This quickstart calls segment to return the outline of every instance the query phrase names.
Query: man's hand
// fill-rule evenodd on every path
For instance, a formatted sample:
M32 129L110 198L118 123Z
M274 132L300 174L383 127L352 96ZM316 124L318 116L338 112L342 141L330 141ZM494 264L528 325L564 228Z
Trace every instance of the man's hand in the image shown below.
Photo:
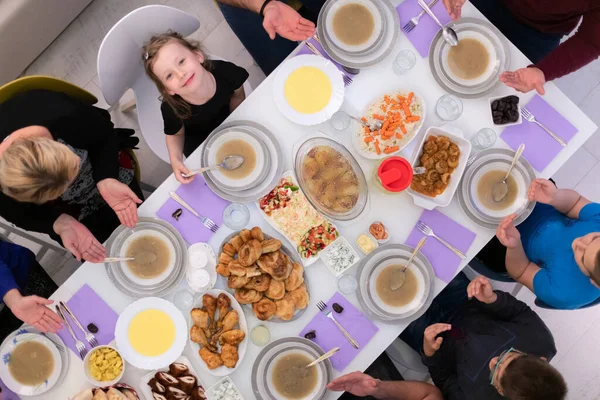
M62 214L55 222L53 226L55 232L61 237L64 247L72 253L79 262L82 259L95 263L102 262L106 256L106 250L86 227L74 218L66 214Z
M456 20L461 17L461 11L464 4L466 0L443 0L443 3L448 13L452 19L452 20Z
M45 299L35 295L29 296L22 296L17 289L13 289L4 296L4 302L10 309L14 315L22 321L33 326L43 332L49 332L56 333L62 326L62 322L59 316L46 306L52 304L52 300Z
M546 179L538 178L531 183L528 194L529 201L536 201L540 203L547 204L551 204L555 198L555 197L558 192L558 188L550 181Z
M342 376L334 380L327 385L327 388L332 391L345 391L357 396L369 396L375 394L380 381L360 372L353 372Z
M503 72L500 76L499 80L506 85L524 93L528 92L534 89L541 95L545 94L544 84L546 82L544 73L540 69L533 67L519 69L513 72L509 71Z
M277 33L284 38L294 41L300 41L305 40L315 34L315 25L310 21L300 16L300 14L291 7L280 1L275 0L268 3L265 8L263 13L264 15L263 26L271 39L275 39Z
M431 357L439 350L443 342L443 338L436 336L444 332L451 330L452 326L449 324L440 323L436 323L426 328L424 332L424 340L423 347L425 356Z
M496 232L496 235L501 244L508 248L514 248L521 245L521 239L520 234L513 222L517 215L516 213L504 218L499 225Z
M187 174L190 172L189 170L181 160L171 160L171 163L174 174L177 181L183 184L187 184L193 181L195 175L194 175L190 177L184 177L183 174Z
M134 228L138 220L137 204L143 203L134 192L126 185L115 179L108 178L99 182L97 186L101 195L110 207L114 210L122 224L130 228Z
M481 302L487 304L492 304L497 300L497 296L492 287L489 281L486 277L482 276L478 276L470 282L467 288L467 292L469 299L474 297Z

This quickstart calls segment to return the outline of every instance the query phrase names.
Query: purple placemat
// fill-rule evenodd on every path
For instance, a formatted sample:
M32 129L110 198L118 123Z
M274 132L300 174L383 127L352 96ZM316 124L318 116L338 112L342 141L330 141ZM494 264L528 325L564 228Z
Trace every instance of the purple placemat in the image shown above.
M416 27L406 35L418 52L423 57L427 57L429 52L430 45L434 37L441 28L435 22L428 14L424 14L420 19ZM417 0L406 0L397 7L397 11L399 16L401 28L409 22L411 18L419 14L423 9L418 5ZM444 6L442 1L438 1L431 9L443 25L447 24L451 19ZM424 0L429 4L431 0Z
M99 295L85 283L66 303L85 329L88 324L92 323L98 327L98 332L94 334L100 345L106 345L114 340L114 332L118 315ZM58 332L58 334L65 344L78 356L80 355L75 346L75 342L65 327ZM67 315L65 315L71 326L77 338L83 342L89 350L91 348L85 339L84 334Z
M6 386L2 381L0 378L0 400L20 400L20 397L9 389Z
M523 117L523 122L518 125L509 126L502 132L501 137L513 150L517 149L521 143L525 143L525 149L522 156L539 172L543 171L548 164L553 160L563 147L538 125L527 121ZM525 107L535 116L537 120L555 133L567 143L574 137L578 130L556 110L551 106L539 95L535 95Z
M339 347L340 351L330 358L332 364L335 369L341 372L356 356L379 330L370 320L357 309L341 294L337 293L326 303L331 309L334 302L337 303L343 307L343 312L339 314L335 312L335 318L349 333L359 343L359 349L355 349L343 335L333 322L327 318L320 312L314 317L302 331L299 336L303 337L308 331L315 330L316 338L312 340L316 343L326 352L335 347Z
M476 236L473 232L459 224L440 212L435 210L424 210L419 219L421 221L433 229L435 234L439 236L466 254ZM448 284L451 280L462 259L434 238L430 237L422 248L421 252L425 255L432 265L436 276ZM415 247L424 235L415 226L406 241L407 245Z
M217 225L222 226L223 222L223 211L230 202L219 197L211 190L201 176L197 175L191 183L185 185L181 185L175 192L198 213L209 218L214 221ZM163 206L157 211L157 216L165 221L177 229L184 239L190 244L201 242L207 242L215 234L204 226L200 220L190 212L181 206L170 197ZM172 216L173 212L180 208L182 209L182 214L177 221Z
M339 70L346 74L350 76L355 76L344 70L341 65L334 60L330 58L319 42L318 42L313 38L309 38L305 43L310 43L314 45L314 46L323 56L325 58L332 62ZM308 54L313 55L314 53L310 50L306 44L304 44L297 54L298 55Z

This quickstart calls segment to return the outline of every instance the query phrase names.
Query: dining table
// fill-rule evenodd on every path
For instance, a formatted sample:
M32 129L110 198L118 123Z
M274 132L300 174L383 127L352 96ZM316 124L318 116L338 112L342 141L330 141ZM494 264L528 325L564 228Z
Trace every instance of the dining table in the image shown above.
M409 88L420 94L428 112L420 135L427 127L443 125L434 112L437 99L446 93L436 83L431 74L427 58L417 56L416 64L413 69L399 76L393 69L394 57L403 49L416 50L401 31L392 52L379 64L361 71L346 88L341 110L353 115L359 115L376 96L386 92ZM316 133L328 135L354 153L350 132L359 127L355 125L344 131L337 131L327 122L314 126L302 126L289 121L277 109L273 95L273 82L277 70L264 80L228 118L226 122L249 119L263 125L275 135L282 149L285 171L293 168L294 148L303 138ZM356 242L358 236L368 231L370 223L381 220L389 230L390 243L404 243L423 212L406 193L387 195L373 187L373 173L379 162L354 155L368 180L370 197L368 208L358 219L337 224L340 232L359 252ZM247 307L245 312L250 330L260 324L267 325L272 340L297 336L319 311L316 304L330 299L337 291L336 279L320 260L304 269L309 281L310 303L301 318L287 322L259 321ZM541 171L535 171L539 177L550 178L586 141L598 128L554 83L545 84L546 94L542 97L556 109L577 129L577 133L549 164ZM136 300L119 291L112 283L107 274L105 265L84 262L50 298L56 301L67 300L85 284L90 287L118 314ZM458 119L448 124L462 131L467 138L483 128L492 126L489 109L489 97L517 94L524 102L533 97L535 92L521 94L501 83L490 94L476 99L463 99L463 113ZM390 324L374 321L378 331L343 371L333 371L335 377L353 371L364 371L403 331L411 323L411 318ZM450 204L437 210L474 233L475 237L454 275L461 271L496 232L478 225L468 218L454 196ZM53 400L69 398L84 389L92 386L85 377L82 361L74 352L70 352L69 372L62 381L49 391L33 398ZM253 364L262 349L249 342L246 354L230 377L247 400L256 398L252 391L251 378ZM155 217L157 211L180 185L171 174L139 207L138 216ZM202 383L208 388L221 379L208 373L198 363L189 343L182 354L192 361ZM267 234L277 237L281 236L265 221L255 203L249 203L250 219L247 227L260 226ZM139 389L141 377L149 373L127 364L125 373L121 381ZM510 49L512 70L532 64L511 42ZM207 242L216 253L223 240L232 231L223 225ZM463 8L463 16L486 20L484 16L468 1ZM200 148L185 161L188 168L200 168ZM399 153L407 159L411 159L417 139ZM438 294L447 284L438 278L434 278L434 295ZM493 147L509 148L500 135L501 129L494 127L499 137ZM361 310L356 294L345 295L349 302ZM327 391L324 399L336 399L343 393ZM170 301L176 291L188 287L184 278L177 290L165 298ZM347 273L356 273L356 263ZM302 47L301 43L291 57ZM395 6L402 2L395 0Z

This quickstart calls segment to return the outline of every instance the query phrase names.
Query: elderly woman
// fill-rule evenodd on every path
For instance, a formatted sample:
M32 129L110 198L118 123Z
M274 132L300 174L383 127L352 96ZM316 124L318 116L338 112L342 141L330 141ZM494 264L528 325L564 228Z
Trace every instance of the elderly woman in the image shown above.
M0 105L0 136L3 140L0 147L0 215L22 229L49 234L54 239L60 242L79 260L83 259L99 263L107 254L102 244L120 223L133 228L137 221L137 204L141 203L142 194L135 179L133 161L120 150L137 144L137 139L128 136L127 130L114 129L108 112L83 103L62 93L43 90L35 90L20 94Z

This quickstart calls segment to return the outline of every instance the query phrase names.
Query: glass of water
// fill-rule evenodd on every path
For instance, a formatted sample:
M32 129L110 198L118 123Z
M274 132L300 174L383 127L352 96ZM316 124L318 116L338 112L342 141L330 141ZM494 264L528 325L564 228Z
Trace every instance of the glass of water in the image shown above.
M330 122L334 129L338 131L342 131L346 129L350 126L351 119L349 115L346 112L342 111L336 111L332 116L330 120Z
M193 306L194 302L194 294L190 290L184 289L179 291L174 295L173 302L177 308L182 311L187 312Z
M248 209L245 205L238 203L232 203L226 207L223 212L223 221L225 225L229 228L233 230L238 230L244 228L248 224L250 217L250 213Z
M353 293L357 290L358 286L357 280L353 275L349 274L342 274L337 279L337 286L339 291L344 294L348 295Z
M470 141L473 146L475 150L481 151L489 148L493 146L497 139L497 134L493 129L489 128L483 128L470 138Z
M412 69L416 64L416 56L412 51L408 50L403 50L398 53L395 59L394 66L394 72L398 74L406 73Z
M436 112L439 118L445 121L453 121L459 118L462 114L463 110L463 106L462 102L459 98L455 96L450 94L446 94L439 98L436 104Z

